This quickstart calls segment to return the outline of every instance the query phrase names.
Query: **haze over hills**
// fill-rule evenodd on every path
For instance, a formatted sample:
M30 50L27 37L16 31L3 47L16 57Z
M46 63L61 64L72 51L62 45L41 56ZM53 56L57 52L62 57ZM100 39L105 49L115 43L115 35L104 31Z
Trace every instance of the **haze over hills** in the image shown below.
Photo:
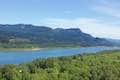
M49 46L107 46L120 45L117 43L113 43L115 42L107 39L99 38L95 38L92 36L83 32L78 28L72 28L68 29L58 28L54 29L44 26L37 26L29 24L17 24L13 25L5 24L0 24L0 43L3 44L7 44L5 43L10 44L33 44L38 45L42 47Z

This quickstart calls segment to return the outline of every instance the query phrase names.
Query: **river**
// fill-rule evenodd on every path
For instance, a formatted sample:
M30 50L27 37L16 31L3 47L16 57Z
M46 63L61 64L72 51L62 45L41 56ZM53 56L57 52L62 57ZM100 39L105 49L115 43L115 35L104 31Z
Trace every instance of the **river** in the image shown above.
M18 64L31 61L36 59L39 58L44 58L53 57L66 56L78 54L89 53L94 53L107 50L115 50L119 48L113 47L82 47L80 48L57 48L45 49L34 51L0 51L0 64Z

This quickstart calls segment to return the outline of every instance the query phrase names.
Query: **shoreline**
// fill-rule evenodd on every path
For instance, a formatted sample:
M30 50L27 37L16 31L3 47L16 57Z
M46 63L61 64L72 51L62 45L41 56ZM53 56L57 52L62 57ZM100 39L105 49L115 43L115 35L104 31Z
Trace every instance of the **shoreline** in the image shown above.
M77 46L73 47L69 46L70 47L41 47L29 48L0 48L0 51L37 51L45 49L47 50L48 49L61 48L81 48Z
M0 51L35 51L42 50L44 48L0 48Z
M64 48L62 49L67 48L83 48L87 47L85 48L90 47L106 47L110 48L111 47L105 46L88 46L82 47L78 46L80 47L77 46L75 47L43 47L29 48L0 48L0 51L37 51L45 49L48 50L49 49L60 48ZM117 49L119 49L120 51L120 47L116 47L114 46L111 48Z

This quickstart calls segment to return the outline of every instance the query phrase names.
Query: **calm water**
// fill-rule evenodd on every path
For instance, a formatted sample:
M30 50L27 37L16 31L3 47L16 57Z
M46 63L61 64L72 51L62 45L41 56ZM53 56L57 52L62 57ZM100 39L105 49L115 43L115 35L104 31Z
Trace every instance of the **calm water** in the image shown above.
M35 51L8 51L10 52L4 51L0 51L0 64L16 64L26 62L31 61L38 58L44 58L53 57L64 56L77 54L88 53L95 53L100 51L109 50L114 50L119 48L115 48L111 47L113 48L107 47L84 47L82 48L58 48L50 49L46 49Z

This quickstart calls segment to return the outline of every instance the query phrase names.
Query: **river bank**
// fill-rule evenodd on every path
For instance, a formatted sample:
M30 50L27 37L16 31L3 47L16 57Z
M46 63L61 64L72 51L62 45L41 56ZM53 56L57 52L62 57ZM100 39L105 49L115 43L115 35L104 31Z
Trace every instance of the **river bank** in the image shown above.
M37 51L42 49L44 48L0 48L0 51Z

